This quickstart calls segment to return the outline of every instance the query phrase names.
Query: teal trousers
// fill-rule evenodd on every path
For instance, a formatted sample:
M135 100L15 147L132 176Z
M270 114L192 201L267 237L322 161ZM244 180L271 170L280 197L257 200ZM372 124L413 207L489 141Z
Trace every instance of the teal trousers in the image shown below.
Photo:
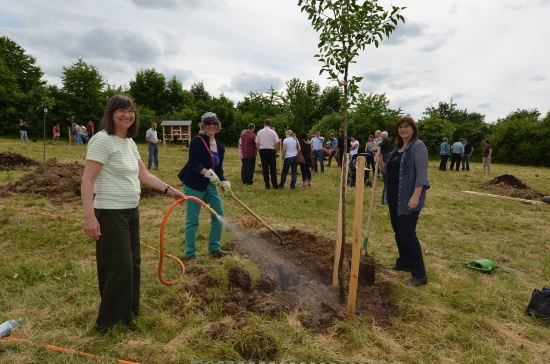
M208 251L211 253L220 250L224 211L219 193L216 186L209 184L206 191L199 191L184 185L184 194L187 196L193 196L202 200L212 208L220 216L211 215L211 224L208 242ZM199 219L202 206L197 201L187 200L186 205L187 213L185 227L185 253L187 257L191 256L196 254L196 232L199 226Z

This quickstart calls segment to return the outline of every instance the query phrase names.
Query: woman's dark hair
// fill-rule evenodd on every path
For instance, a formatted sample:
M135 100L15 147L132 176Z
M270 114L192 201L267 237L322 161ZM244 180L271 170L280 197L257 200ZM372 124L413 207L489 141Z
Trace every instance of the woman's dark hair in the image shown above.
M308 138L308 136L306 132L305 131L301 131L299 135L299 138L305 140L309 139Z
M400 149L403 145L403 139L400 137L398 127L403 124L408 124L413 130L413 134L411 138L411 140L415 140L419 139L418 134L418 128L413 118L409 116L405 116L401 118L400 118L397 123L395 128L396 136L396 146Z
M133 101L128 97L119 93L118 95L112 96L107 102L105 112L101 120L100 130L104 130L110 135L116 135L116 130L113 119L113 115L116 110L121 109L135 108ZM126 137L135 138L138 134L139 129L138 116L136 112L134 123L128 128Z

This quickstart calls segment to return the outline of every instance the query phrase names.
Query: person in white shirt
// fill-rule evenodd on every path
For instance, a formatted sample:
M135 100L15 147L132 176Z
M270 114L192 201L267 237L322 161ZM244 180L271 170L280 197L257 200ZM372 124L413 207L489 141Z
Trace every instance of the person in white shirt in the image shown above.
M152 123L150 129L147 130L146 135L146 140L148 143L148 150L149 152L147 169L151 169L153 162L156 170L159 166L158 155L158 147L159 141L157 135L157 123Z
M355 134L351 134L350 137L351 142L350 153L350 163L355 159L358 153L359 147L359 142L356 138L356 136Z
M320 130L316 131L315 136L310 141L311 146L312 144L313 150L313 166L314 172L318 172L317 163L318 159L320 165L321 173L324 173L324 161L323 146L324 138L320 136Z
M291 130L287 130L285 133L286 138L283 141L283 146L284 163L281 176L281 181L278 188L284 188L285 183L289 168L291 168L291 174L292 172L290 187L291 189L295 189L297 178L297 156L300 149L299 143L296 139L295 134Z
M279 138L276 133L271 127L273 122L269 119L265 119L264 122L264 128L257 133L256 138L256 145L259 152L261 162L264 181L266 190L270 188L270 176L271 178L271 183L274 189L278 189L276 163L276 152L279 147Z

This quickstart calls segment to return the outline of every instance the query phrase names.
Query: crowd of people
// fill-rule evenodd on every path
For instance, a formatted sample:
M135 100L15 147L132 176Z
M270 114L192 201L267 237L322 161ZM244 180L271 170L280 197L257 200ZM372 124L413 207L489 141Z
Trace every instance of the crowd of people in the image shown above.
M92 121L90 121L85 125L80 125L74 122L71 123L71 127L69 129L70 144L78 145L82 145L87 144L95 132L94 129L94 125ZM52 131L54 140L55 141L57 133L57 140L59 140L60 132L59 125L57 124Z
M468 141L467 138L461 138L450 146L447 137L444 137L440 146L440 155L441 159L440 163L439 170L443 171L447 171L447 163L451 157L450 170L454 171L470 171L470 163L471 157L475 149ZM483 160L483 173L490 174L490 164L492 152L492 146L487 138L485 141L485 147L482 154Z

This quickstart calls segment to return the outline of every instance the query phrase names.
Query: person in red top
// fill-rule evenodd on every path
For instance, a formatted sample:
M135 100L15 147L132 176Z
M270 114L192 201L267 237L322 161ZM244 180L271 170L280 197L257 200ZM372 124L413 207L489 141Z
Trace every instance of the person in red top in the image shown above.
M60 135L60 129L59 124L57 124L53 127L52 132L53 136L53 140L54 142L59 141Z
M89 121L86 126L87 133L88 137L88 141L94 134L94 125L92 121Z
M243 162L243 183L246 185L252 185L253 183L256 160L257 151L256 140L256 135L254 134L255 126L253 123L250 123L245 131L240 138Z

